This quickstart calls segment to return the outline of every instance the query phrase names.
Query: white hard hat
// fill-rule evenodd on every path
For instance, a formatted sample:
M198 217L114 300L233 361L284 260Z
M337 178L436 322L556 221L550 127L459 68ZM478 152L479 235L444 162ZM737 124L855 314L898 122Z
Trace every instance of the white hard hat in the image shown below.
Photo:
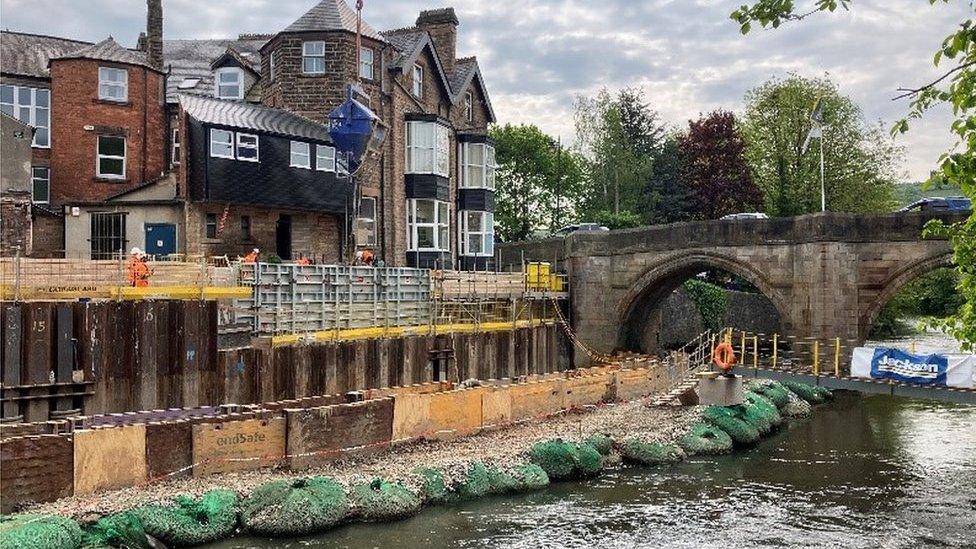
M139 255L143 253L141 249L137 247L133 247L130 251L130 255Z
M253 250L251 250L255 253L259 253L260 252L258 248L253 248Z

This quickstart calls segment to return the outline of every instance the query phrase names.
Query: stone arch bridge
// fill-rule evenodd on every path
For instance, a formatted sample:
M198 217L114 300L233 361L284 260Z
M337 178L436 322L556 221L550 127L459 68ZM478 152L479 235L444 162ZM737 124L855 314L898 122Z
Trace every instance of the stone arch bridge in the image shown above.
M790 218L700 221L597 233L577 233L565 238L499 245L499 262L503 268L523 261L551 261L568 271L571 292L570 307L573 326L582 340L600 352L622 349L637 350L641 330L652 312L681 282L709 268L718 268L746 279L762 292L775 306L785 335L864 341L883 305L907 283L936 268L951 265L951 247L947 241L921 238L925 222L936 217L950 223L966 219L966 213L938 214L905 213L878 215L823 213Z

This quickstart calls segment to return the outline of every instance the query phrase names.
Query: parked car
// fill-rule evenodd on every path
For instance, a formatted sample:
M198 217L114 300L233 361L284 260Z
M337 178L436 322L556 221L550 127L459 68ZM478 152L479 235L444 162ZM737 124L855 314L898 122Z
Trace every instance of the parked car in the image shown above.
M764 213L760 212L744 212L740 213L729 214L722 217L719 219L726 220L754 219L768 219L768 215Z
M898 212L907 212L915 210L926 212L951 211L968 211L972 209L972 202L969 198L960 196L952 197L929 197L918 200L898 210Z
M600 225L596 223L580 223L563 227L556 231L552 236L566 236L578 232L603 232L611 230L608 227Z

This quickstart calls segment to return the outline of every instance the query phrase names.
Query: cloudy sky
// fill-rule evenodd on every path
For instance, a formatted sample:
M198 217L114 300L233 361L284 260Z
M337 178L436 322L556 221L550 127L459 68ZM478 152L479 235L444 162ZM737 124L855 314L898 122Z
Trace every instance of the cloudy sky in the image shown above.
M809 76L829 75L862 106L866 120L891 122L908 110L907 102L891 102L897 88L923 83L939 75L930 61L937 46L973 9L966 0L950 0L950 5L931 6L922 0L855 0L853 12L819 16L772 31L758 31L742 37L728 15L742 0L453 0L365 0L364 18L380 30L411 25L420 9L454 5L461 21L458 55L478 55L499 121L534 123L566 142L573 141L572 106L575 95L596 93L600 88L641 87L662 118L677 127L703 112L719 108L741 110L744 92L769 78L794 72ZM110 34L130 47L145 24L145 2L138 0L0 0L3 28L96 41ZM232 37L242 32L263 33L278 31L305 12L316 0L164 0L164 31L167 38ZM952 142L947 130L951 113L940 108L900 140L907 149L903 166L908 178L924 178ZM797 1L802 6L813 1Z

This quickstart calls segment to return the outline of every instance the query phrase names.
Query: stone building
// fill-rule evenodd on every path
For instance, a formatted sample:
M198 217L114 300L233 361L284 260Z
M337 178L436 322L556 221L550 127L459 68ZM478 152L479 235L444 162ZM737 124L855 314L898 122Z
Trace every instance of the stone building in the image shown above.
M362 22L361 48L357 51L356 12L343 0L321 0L284 29L272 34L208 40L164 40L161 0L147 0L147 28L135 48L124 48L110 38L96 44L3 31L0 82L5 85L3 110L36 127L33 166L46 168L50 184L48 209L59 222L50 231L63 254L97 257L136 245L158 254L237 255L255 246L288 260L304 253L325 262L348 260L355 250L369 247L389 265L489 267L493 259L494 150L486 131L495 118L476 58L456 56L458 19L452 7L422 12L412 27L381 32ZM346 98L348 84L358 84L361 98L381 119L388 137L352 177L344 171L348 162L335 152L327 132L328 114ZM20 83L29 79L28 108L20 104Z

